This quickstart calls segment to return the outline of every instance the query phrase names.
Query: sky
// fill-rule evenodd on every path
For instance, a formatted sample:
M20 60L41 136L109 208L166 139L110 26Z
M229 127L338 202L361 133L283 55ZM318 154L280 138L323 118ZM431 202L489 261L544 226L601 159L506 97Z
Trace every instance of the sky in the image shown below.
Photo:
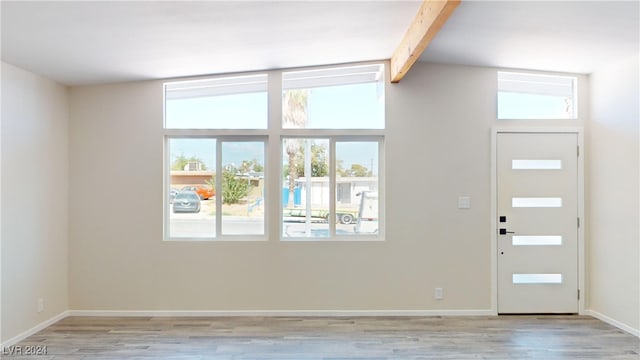
M170 100L166 102L166 128L215 129L267 129L268 102L267 94L263 92L188 99ZM381 88L375 83L313 88L309 90L308 109L308 128L363 129L367 128L380 129L385 128L384 109L384 97L380 95ZM202 160L208 169L215 169L215 139L177 139L170 139L171 160L180 155L188 157L194 156ZM378 161L377 144L369 142L363 143L346 142L337 144L336 150L338 158L342 160L345 168L350 168L352 164L360 164L370 169L372 162L377 173ZM243 160L257 159L264 164L264 151L262 143L225 142L223 146L223 164L241 164Z
M166 104L166 128L203 129L266 129L268 118L268 100L266 92L169 100ZM358 84L309 88L307 128L342 129L385 129L383 86L377 83ZM498 92L498 118L503 119L532 118L568 118L567 107L564 97L504 92ZM350 168L352 164L359 164L371 170L377 173L378 157L375 143L351 143L338 143L336 150L337 159L342 160L344 168ZM202 160L208 169L215 169L215 139L170 139L171 160L179 155L194 156ZM264 165L264 148L261 142L228 143L223 144L223 165L229 164L240 165L242 161L256 159Z
M556 96L533 94L528 94L509 92L498 92L498 119L561 119L572 118L573 112L567 112L567 104L564 97L560 96Z

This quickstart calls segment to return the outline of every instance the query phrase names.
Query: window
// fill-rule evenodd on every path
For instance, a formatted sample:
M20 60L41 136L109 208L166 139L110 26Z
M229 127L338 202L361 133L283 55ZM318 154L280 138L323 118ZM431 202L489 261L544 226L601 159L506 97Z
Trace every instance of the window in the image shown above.
M169 238L206 240L227 236L260 236L265 234L264 215L264 154L265 142L258 140L245 141L229 140L225 137L213 138L191 138L169 137L167 143L169 157L168 202L168 230Z
M165 83L165 239L173 240L265 240L279 233L281 240L381 240L383 200L380 184L383 172L382 154L384 139L384 65L370 64L264 74ZM273 109L273 97L282 97L280 109ZM280 193L268 193L269 189L277 188L279 183ZM282 114L282 118L273 118L273 114Z
M286 166L283 173L283 202L282 237L287 238L323 238L347 236L378 236L379 229L377 195L375 202L371 202L369 194L378 193L379 181L379 155L382 139L365 137L362 141L349 140L344 142L340 137L322 138L292 138L288 137L283 139L283 162ZM355 226L364 221L370 222L366 228ZM329 159L335 159L335 165L331 167ZM364 218L363 207L369 214Z
M216 139L176 138L169 138L166 143L168 151L168 205L169 209L168 220L169 237L174 239L185 238L199 239L214 238L216 234L215 219L215 189L214 182L216 170L216 155L217 143Z
M284 240L307 239L365 239L380 238L380 218L378 204L380 162L385 124L384 109L384 70L382 64L286 72L282 74L283 83L282 154L283 172L282 185L282 236ZM368 216L364 218L363 208L367 208ZM359 226L367 220L369 226ZM375 201L370 201L375 192Z
M283 127L288 129L295 128L320 129L384 129L384 87L382 65L367 65L361 66L289 72L283 73L283 110L291 110L283 114ZM304 118L296 117L296 111L301 111L299 107L304 101L308 105Z
M263 74L238 77L232 77L169 83L165 84L165 128L172 129L267 129L267 76Z
M562 236L558 235L513 235L512 238L512 245L517 246L557 246L562 245Z
M577 119L577 100L576 90L577 78L573 77L506 72L498 72L498 119Z
M169 83L165 84L165 199L165 238L174 240L253 239L265 239L264 184L266 135L253 129L266 129L268 116L267 95L267 74Z
M562 278L562 274L554 273L549 274L512 274L512 280L513 284L562 284L563 280Z
M527 208L562 207L562 198L548 197L529 197L515 198L515 196L512 200L512 207L517 208Z
M516 159L512 161L512 169L515 170L562 170L562 160L520 160Z

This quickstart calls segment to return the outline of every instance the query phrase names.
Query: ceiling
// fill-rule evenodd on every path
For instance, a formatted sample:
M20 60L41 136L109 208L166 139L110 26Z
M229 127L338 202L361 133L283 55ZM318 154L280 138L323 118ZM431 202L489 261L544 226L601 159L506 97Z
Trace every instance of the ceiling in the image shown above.
M78 85L247 71L386 59L390 58L420 6L421 1L262 1L163 1L45 2L1 1L2 60L67 85ZM638 1L569 1L565 2L481 1L464 0L421 57L421 61L584 73L589 73L606 63L639 52L640 8Z
M554 71L588 74L608 63L640 52L640 1L467 1L463 0L420 59L424 61Z

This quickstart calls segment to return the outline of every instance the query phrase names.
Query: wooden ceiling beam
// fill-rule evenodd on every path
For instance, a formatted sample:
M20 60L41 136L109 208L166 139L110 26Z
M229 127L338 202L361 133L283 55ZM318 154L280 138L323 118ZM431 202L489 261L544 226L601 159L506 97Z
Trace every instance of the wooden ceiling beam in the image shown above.
M402 40L390 59L391 75L391 83L397 83L402 79L417 60L459 4L461 0L424 0L418 13L409 27Z

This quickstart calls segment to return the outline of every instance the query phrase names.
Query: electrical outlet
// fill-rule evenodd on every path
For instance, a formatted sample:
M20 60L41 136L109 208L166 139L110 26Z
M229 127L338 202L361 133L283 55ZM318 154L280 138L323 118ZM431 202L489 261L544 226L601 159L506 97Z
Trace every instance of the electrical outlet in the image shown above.
M435 288L434 291L434 298L437 300L442 300L443 298L443 288Z
M44 302L43 298L38 298L37 303L37 312L39 313L44 311Z

